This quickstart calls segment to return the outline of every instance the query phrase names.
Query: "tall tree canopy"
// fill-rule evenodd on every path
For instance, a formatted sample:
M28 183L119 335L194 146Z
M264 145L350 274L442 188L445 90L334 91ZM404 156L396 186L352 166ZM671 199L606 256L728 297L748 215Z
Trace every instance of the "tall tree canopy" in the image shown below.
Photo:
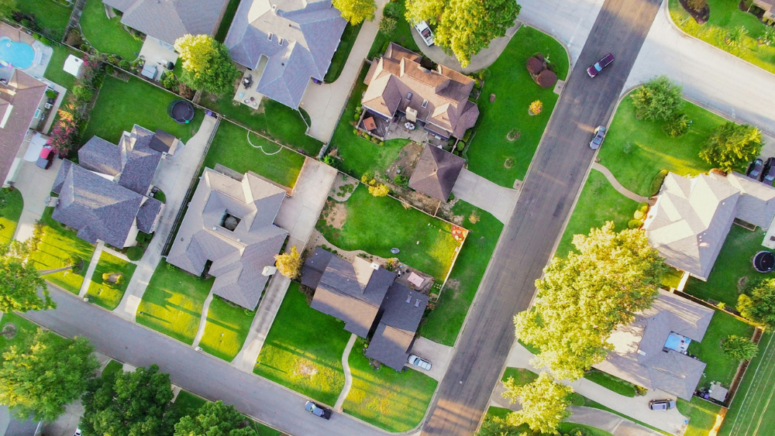
M505 35L507 29L513 26L521 8L514 0L408 0L407 5L406 18L411 24L424 20L437 24L435 31L435 43L452 51L463 67L468 66L472 56L488 46L491 41Z
M644 84L638 88L630 95L638 117L647 120L670 120L679 114L684 102L682 95L682 87L673 83L665 76L660 76Z
M332 0L333 6L337 8L341 13L343 18L348 21L352 25L356 25L366 20L373 20L377 7L377 6L374 0Z
M173 395L169 375L161 372L156 364L146 368L141 367L132 372L120 372L116 374L106 374L94 382L82 399L85 410L80 426L85 436L171 436L174 431L174 425L178 419L178 414L171 408Z
M754 322L765 326L769 328L775 327L775 279L771 278L758 281L754 281L745 288L743 293L739 295L736 308L740 312L742 316Z
M519 402L522 410L508 414L507 421L509 425L516 426L525 423L535 432L540 432L544 434L553 434L562 420L571 414L566 410L570 403L570 396L573 392L572 388L557 382L546 372L542 372L537 379L531 383L521 386L517 386L511 377L504 383L506 390L503 394L504 398L509 399L511 403Z
M699 155L705 161L716 166L723 171L728 172L741 167L746 163L754 159L760 154L762 146L762 134L759 129L749 125L739 125L733 122L727 122L715 129L705 144Z
M0 403L9 406L18 417L25 419L32 415L36 420L53 421L65 412L65 406L80 397L87 388L90 380L99 363L91 354L93 350L87 339L79 338L72 340L61 338L50 332L39 330L30 343L19 346L15 345L3 354L3 361L0 370Z
M725 355L734 361L749 360L753 359L758 353L759 349L757 344L753 343L750 339L734 335L731 335L722 341L721 347Z
M240 73L233 63L225 46L208 35L194 35L188 34L176 40L174 46L183 61L183 73L180 80L193 89L202 90L219 95L234 92L234 82L240 77Z
M5 313L43 310L56 307L55 303L50 299L48 288L32 262L28 262L30 246L14 241L10 244L0 246L0 311Z
M258 434L254 429L250 427L247 419L231 405L226 405L220 400L214 403L210 402L205 404L198 410L196 415L183 417L175 426L175 436L258 436Z
M645 233L634 228L615 233L613 222L608 222L604 227L592 230L589 236L575 235L572 241L578 251L571 251L566 259L555 257L544 272L544 277L536 281L537 297L534 307L515 316L516 336L542 350L536 357L537 365L547 365L558 378L579 379L588 368L604 359L610 346L607 341L611 333L618 325L631 323L636 313L648 308L657 295L661 277L667 268L657 251L650 247Z

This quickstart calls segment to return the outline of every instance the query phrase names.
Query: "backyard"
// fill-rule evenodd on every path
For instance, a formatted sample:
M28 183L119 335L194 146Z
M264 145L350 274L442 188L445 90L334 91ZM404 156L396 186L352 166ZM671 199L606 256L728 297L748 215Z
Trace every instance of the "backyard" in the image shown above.
M395 18L396 24L393 30L389 33L379 32L374 41L367 56L368 59L372 59L383 53L387 47L388 43L392 41L412 51L419 53L420 51L411 34L412 30L405 17L405 0L398 0L393 2L397 16Z
M75 81L75 76L72 75L64 71L63 67L66 59L71 54L80 58L82 54L64 45L51 41L44 41L53 48L53 53L45 72L44 76L53 82L71 90Z
M561 44L551 37L533 28L523 25L514 36L496 62L489 67L478 103L480 114L468 152L468 164L470 170L502 186L512 188L515 180L523 180L557 101L558 97L551 88L545 89L536 84L525 67L528 58L539 52L548 58L559 79L564 81L568 73L569 62L567 53ZM528 115L528 107L535 99L543 102L543 111L535 116ZM513 141L506 137L511 134L519 137ZM495 94L495 100L490 102L490 94Z
M219 126L204 162L204 167L213 168L218 163L240 173L252 171L284 186L293 188L305 160L304 156L282 147L246 130L239 126L227 121L222 121ZM251 143L262 148L260 149L253 147Z
M306 297L299 289L298 283L293 282L287 292L258 357L254 373L282 385L322 403L333 406L344 386L344 374L341 362L343 353L350 336L344 329L344 323L335 318L312 309L307 302Z
M701 361L707 364L702 378L699 383L699 387L709 386L712 381L721 382L725 387L729 388L740 362L729 358L721 349L721 342L731 335L749 338L753 335L754 328L750 325L725 312L716 311L702 341L698 343L693 341L689 346L688 353L696 355Z
M211 302L207 313L205 329L199 345L205 351L228 362L232 361L241 349L249 331L255 312L237 306L215 296Z
M144 42L136 38L126 30L121 22L121 16L117 15L110 19L106 15L104 3L100 0L87 0L79 22L83 35L94 48L100 52L108 54L115 54L131 62L137 58Z
M334 83L338 78L343 70L355 42L362 26L362 22L356 25L352 25L348 22L344 30L339 44L330 64L324 79L324 83Z
M72 6L66 6L54 0L24 0L15 2L16 8L23 13L30 14L35 16L35 20L43 33L57 40L61 40L68 24L72 9Z
M355 343L348 359L353 379L351 389L342 407L344 412L390 432L404 432L416 427L423 418L438 384L436 380L417 371L409 369L402 372L397 372L390 368L385 367L375 370L369 363L369 359L362 354L366 342L359 337Z
M102 307L108 310L112 310L117 307L121 300L136 268L135 264L128 262L105 251L104 250L101 254L90 283L87 293L89 301ZM115 276L109 277L107 281L103 279L103 274L114 275L120 275L120 279Z
M720 406L701 399L693 396L691 402L681 399L677 399L677 407L679 412L690 419L683 436L708 436L710 432L714 427L716 422L718 413L722 410Z
M203 305L213 283L213 278L205 280L191 275L169 264L162 260L157 267L144 294L136 315L136 322L156 330L180 341L190 345L195 337L199 326Z
M23 210L23 199L20 191L14 189L2 188L0 191L0 244L6 244L12 241L15 233L16 227Z

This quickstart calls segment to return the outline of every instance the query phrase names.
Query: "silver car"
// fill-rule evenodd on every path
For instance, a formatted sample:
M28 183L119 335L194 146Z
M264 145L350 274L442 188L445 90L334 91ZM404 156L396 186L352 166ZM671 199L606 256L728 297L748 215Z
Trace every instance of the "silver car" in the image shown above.
M425 21L421 21L414 26L427 46L434 46L434 36L432 31L428 25Z
M430 372L432 366L430 362L415 355L410 355L407 362L411 365Z
M591 149L596 150L601 146L606 134L607 130L605 126L599 126L594 131L595 135L589 145Z

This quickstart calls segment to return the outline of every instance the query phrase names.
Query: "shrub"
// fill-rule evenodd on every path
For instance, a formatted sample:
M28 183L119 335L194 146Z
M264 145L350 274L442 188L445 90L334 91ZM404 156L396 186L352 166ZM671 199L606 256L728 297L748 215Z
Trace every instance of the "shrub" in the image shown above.
M143 255L143 250L141 247L137 246L132 246L127 249L126 254L127 258L132 261L137 261L141 259Z
M115 69L113 65L105 65L105 72L110 75L113 75L115 71Z
M647 395L648 391L648 389L638 385L634 385L636 393L636 396L643 396Z
M639 119L652 120L669 120L679 112L684 102L682 95L682 88L672 82L665 76L660 76L646 83L642 86L638 88L630 95L636 110L636 114Z
M650 207L648 203L644 202L642 202L638 204L637 209L645 213L646 212L648 211Z
M408 178L403 174L399 174L394 178L393 182L398 185L401 186L406 186L408 183Z
M529 106L529 110L532 114L537 115L541 113L543 106L542 102L539 100L534 100Z
M690 9L694 11L699 12L705 9L708 5L707 0L686 0L686 4Z
M375 197L381 197L386 196L388 195L390 191L388 186L384 184L378 183L373 186L369 186L368 190L370 194L374 196Z
M396 2L390 2L384 7L383 14L384 17L390 17L396 19L400 17L401 13L401 5Z
M55 98L58 96L58 92L54 90L50 89L47 89L45 96L48 98Z
M633 216L634 219L639 221L643 219L645 215L645 213L644 212L640 210L636 210Z
M174 74L170 71L166 71L161 75L160 81L163 87L169 90L172 90L178 86L178 81Z
M762 133L758 128L744 124L739 126L733 122L728 122L716 128L704 145L699 155L702 159L726 172L741 167L746 163L760 154L762 146Z
M94 95L94 92L90 89L85 86L81 85L77 85L72 88L72 93L75 97L77 102L81 103L85 103L90 102Z
M104 273L103 272L102 277L103 282L108 282L112 273Z
M731 359L736 361L745 360L745 361L753 359L758 353L758 345L746 338L733 335L729 335L722 343L722 349L725 355Z
M642 221L637 219L633 219L628 222L628 228L631 229L635 229L640 228L643 223Z
M387 35L393 32L397 25L397 21L395 18L388 16L384 16L379 24L379 32L383 33L383 34Z
M119 60L118 67L125 70L129 70L132 66L131 62L125 59Z
M340 160L330 155L325 155L322 162L336 169L340 169L341 165L341 164Z
M656 175L652 181L650 188L651 195L656 195L661 187L664 180L668 173L668 171L663 169Z
M687 115L683 113L679 113L671 117L663 127L664 132L669 136L674 138L679 137L683 135L688 131L689 125L689 120Z

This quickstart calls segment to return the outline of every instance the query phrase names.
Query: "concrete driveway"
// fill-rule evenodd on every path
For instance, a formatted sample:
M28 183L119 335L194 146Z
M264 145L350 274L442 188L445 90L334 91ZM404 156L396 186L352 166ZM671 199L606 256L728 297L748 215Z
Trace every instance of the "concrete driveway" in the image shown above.
M431 377L440 382L443 379L454 351L452 347L447 346L434 342L422 337L418 337L413 345L411 353L430 361L432 365L431 371L425 371L407 364L406 367L415 370Z
M19 190L22 195L24 201L23 210L18 223L14 238L20 241L24 241L32 236L35 222L41 218L45 208L45 200L50 196L52 187L61 166L63 160L57 158L48 170L41 169L33 162L22 161L21 167L16 181L14 187Z
M460 174L452 190L455 197L472 204L490 213L503 223L507 223L513 212L519 195L519 191L500 186L464 168Z

